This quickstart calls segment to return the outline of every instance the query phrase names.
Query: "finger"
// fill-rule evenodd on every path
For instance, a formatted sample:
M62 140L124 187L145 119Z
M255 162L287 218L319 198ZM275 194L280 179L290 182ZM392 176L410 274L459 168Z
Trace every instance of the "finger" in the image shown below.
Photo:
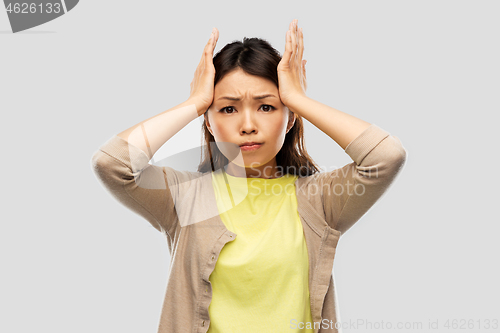
M288 67L289 66L289 62L292 54L291 48L292 50L291 41L291 30L289 29L286 34L286 38L285 49L284 53L282 57L282 61L284 65Z
M296 30L295 32L296 27L296 23L294 19L291 34L291 46L292 56L291 54L292 59L292 63L296 60L296 56L297 52L296 53L297 48L296 35Z
M307 84L306 79L307 81L306 72L305 66L307 62L307 60L302 60L301 63L302 70L301 81L302 82L304 86L304 90L308 89L307 88Z
M218 29L214 27L213 30L214 34L212 40L212 56L213 54L218 40L219 34L219 33Z
M298 68L301 68L300 48L300 40L298 24L298 20L296 18L295 23L294 31L295 45L296 45L294 49L295 55L295 61L297 65Z
M303 31L301 27L298 32L298 60L301 61L303 56L304 47L303 36Z
M204 48L204 52L205 54L208 49L212 47L213 40L214 34L214 32L213 29L208 40Z
M213 51L215 43L214 41L215 39L215 33L213 29L210 38L205 47L204 52L204 60L206 64L208 60L212 58Z
M201 65L201 64L206 57L206 51L208 47L210 47L212 40L212 35L211 33L210 37L205 46L202 53L198 67L202 66Z

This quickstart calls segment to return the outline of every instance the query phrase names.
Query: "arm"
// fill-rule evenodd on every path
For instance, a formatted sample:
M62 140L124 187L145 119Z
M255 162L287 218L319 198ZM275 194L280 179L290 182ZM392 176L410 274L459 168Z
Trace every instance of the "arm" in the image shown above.
M198 116L197 109L197 101L189 99L177 106L144 121L112 137L93 154L91 162L93 171L103 186L121 203L150 222L157 230L172 236L179 223L175 208L177 200L180 181L178 176L180 172L168 167L162 167L150 164L150 160L155 153L166 141Z
M325 172L312 176L308 183L313 186L319 186L326 221L330 227L344 233L382 196L394 180L404 164L406 159L406 151L401 144L400 140L377 126L318 102L306 96L305 91L307 86L306 81L305 61L302 56L304 50L302 29L298 29L296 19L290 24L286 39L285 53L278 67L278 71L280 79L280 95L285 105L293 112L305 118L339 144L351 158L354 162L331 172Z
M305 92L307 88L305 67L306 61L302 59L304 49L303 34L302 28L298 29L297 21L295 18L290 24L286 36L285 51L277 69L278 73L279 87L279 93L283 104L287 106L290 111L305 118L329 136L336 141L344 150L350 142L370 126L370 123L357 118L316 101L306 96Z
M318 179L322 195L322 201L327 221L331 227L344 233L367 212L389 187L394 180L404 164L406 159L406 151L398 138L391 135L379 127L306 97L298 97L295 103L290 103L289 106L293 112L302 116L312 123L339 144L354 162L339 169L321 174Z
M355 224L385 193L401 171L406 161L407 153L400 140L374 124L372 124L358 136L346 147L345 152L352 158L353 162L330 172L323 172L314 176L320 189L322 203L326 220L329 226L339 231L343 234Z
M177 171L169 167L161 167L149 164L149 160L164 143L193 120L204 113L210 105L213 98L214 70L212 60L212 56L217 34L212 35L205 48L191 85L191 95L188 100L164 112L145 120L114 136L99 148L92 156L92 169L105 188L120 202L147 220L158 230L172 236L179 225L179 220L175 208L175 204L179 195L179 184L188 182L193 176L189 172Z
M193 120L204 114L213 101L215 70L213 63L213 54L219 34L217 29L214 28L210 38L204 48L201 59L195 72L194 77L191 83L191 92L188 100L162 113L137 124L126 130L118 134L118 136L145 152L151 158L155 153L163 144L180 130Z
M148 155L150 160L158 149L162 146L173 136L193 120L202 114L199 110L203 110L202 104L193 98L188 100L176 106L157 115L143 121L116 135L144 152Z
M279 93L283 104L287 106L290 111L305 118L329 136L344 149L345 149L350 142L371 125L369 123L316 101L306 96L305 92L307 88L305 64L307 60L302 60L304 48L302 29L298 29L297 20L293 20L290 24L286 37L285 51L281 60L278 65Z
M305 118L331 138L345 150L348 145L352 141L371 125L370 123L321 103L304 95L296 95L287 105L291 111Z
M174 174L171 168L149 165L149 158L145 152L137 147L130 144L120 137L115 135L102 145L93 155L91 161L92 170L105 189L122 204L147 220L159 231L171 236L178 222L175 210L174 199L175 194L169 190L175 186L168 186L173 182L172 178Z

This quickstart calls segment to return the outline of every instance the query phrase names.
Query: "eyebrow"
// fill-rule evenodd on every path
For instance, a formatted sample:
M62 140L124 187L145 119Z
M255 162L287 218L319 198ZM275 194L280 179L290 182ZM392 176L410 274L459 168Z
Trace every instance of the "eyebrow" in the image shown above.
M268 97L272 97L277 98L275 95L271 94L264 94L266 95L256 96L252 99L256 100L263 99ZM235 101L239 101L242 99L237 97L224 96L224 97L217 98L219 99L217 100L225 99Z

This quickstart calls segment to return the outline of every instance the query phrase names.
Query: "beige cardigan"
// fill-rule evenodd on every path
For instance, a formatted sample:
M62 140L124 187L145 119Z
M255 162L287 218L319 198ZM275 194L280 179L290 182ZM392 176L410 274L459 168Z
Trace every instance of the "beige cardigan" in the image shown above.
M214 269L220 252L226 243L235 239L237 235L226 228L218 214L210 173L180 171L150 164L147 154L118 136L113 136L94 153L91 160L93 171L103 186L121 203L147 220L166 237L171 257L168 282L159 325L159 333L207 332L210 322L209 309L212 293L209 277ZM315 332L338 332L334 325L338 317L332 271L336 249L340 236L359 220L384 193L399 173L406 161L406 151L397 137L372 124L349 144L344 151L355 161L333 171L322 172L306 177L299 177L295 182L299 216L301 220L308 251L309 263L309 281L310 303Z

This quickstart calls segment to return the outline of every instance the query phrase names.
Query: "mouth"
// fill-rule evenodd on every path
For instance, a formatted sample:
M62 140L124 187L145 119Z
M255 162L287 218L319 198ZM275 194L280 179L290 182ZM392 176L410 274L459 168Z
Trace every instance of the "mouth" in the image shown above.
M261 147L262 144L258 143L254 143L256 144L246 145L241 145L240 148L243 151L252 151L257 149Z

